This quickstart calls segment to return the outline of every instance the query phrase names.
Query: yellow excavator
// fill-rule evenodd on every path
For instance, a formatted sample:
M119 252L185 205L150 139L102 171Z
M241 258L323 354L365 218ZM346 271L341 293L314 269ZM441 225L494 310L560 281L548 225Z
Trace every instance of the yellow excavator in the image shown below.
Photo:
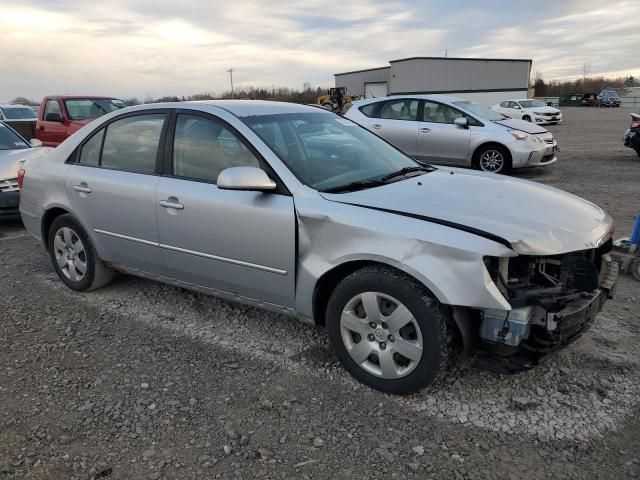
M345 113L351 106L352 102L361 98L357 96L350 96L346 95L347 89L346 87L333 87L328 90L328 93L317 98L317 104L328 110L338 113Z

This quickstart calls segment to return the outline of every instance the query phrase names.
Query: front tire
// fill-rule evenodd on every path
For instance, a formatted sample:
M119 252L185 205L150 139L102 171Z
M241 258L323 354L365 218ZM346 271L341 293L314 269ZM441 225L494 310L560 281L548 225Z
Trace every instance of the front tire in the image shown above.
M54 220L49 230L48 244L50 257L55 270L63 283L73 290L80 291L87 291L99 288L107 284L113 279L115 272L107 267L98 257L88 235L71 214L64 214Z
M452 326L451 316L430 294L425 287L412 278L396 270L382 266L371 266L359 270L342 280L331 295L327 306L326 321L330 341L340 361L353 377L370 387L387 393L407 394L416 392L434 383L444 372L449 361Z
M476 167L483 171L491 173L507 173L511 168L511 162L509 153L505 148L497 145L487 145L479 149L476 154L477 159L475 163Z
M531 122L531 117L528 115L524 115L522 118L522 120L529 122Z

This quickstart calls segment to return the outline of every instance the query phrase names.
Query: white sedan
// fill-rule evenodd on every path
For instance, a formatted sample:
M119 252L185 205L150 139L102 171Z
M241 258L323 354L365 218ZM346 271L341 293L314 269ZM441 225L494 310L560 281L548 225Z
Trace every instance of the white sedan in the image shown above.
M532 99L513 99L501 102L491 107L496 112L503 114L512 118L520 119L534 123L541 124L556 124L562 122L562 114L559 109L545 105L543 101Z

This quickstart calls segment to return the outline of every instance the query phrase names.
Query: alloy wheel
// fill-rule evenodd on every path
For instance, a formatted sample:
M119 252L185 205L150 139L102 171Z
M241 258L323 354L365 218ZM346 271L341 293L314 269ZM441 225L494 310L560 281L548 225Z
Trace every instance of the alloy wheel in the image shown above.
M386 379L397 379L410 374L420 362L423 352L423 339L416 319L406 306L391 296L377 292L365 292L355 296L347 302L343 310L340 321L340 332L345 348L353 360L364 370L378 377Z
M62 227L56 233L54 239L54 253L56 261L63 275L70 280L75 282L79 282L85 277L87 269L87 257L85 247L82 241L76 232L72 229L68 227Z
M488 172L499 172L503 170L505 163L504 155L500 151L496 150L488 150L483 152L480 158L479 163L482 170Z

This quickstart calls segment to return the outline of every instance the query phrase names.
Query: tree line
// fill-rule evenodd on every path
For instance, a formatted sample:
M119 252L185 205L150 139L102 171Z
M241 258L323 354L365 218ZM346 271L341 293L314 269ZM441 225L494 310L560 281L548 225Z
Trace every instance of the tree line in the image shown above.
M536 97L556 97L563 94L576 93L591 93L598 94L603 88L610 88L622 93L628 88L633 87L640 87L640 80L632 76L612 78L608 78L600 76L585 76L579 79L567 81L563 81L553 80L546 83L541 72L535 72L532 84Z

